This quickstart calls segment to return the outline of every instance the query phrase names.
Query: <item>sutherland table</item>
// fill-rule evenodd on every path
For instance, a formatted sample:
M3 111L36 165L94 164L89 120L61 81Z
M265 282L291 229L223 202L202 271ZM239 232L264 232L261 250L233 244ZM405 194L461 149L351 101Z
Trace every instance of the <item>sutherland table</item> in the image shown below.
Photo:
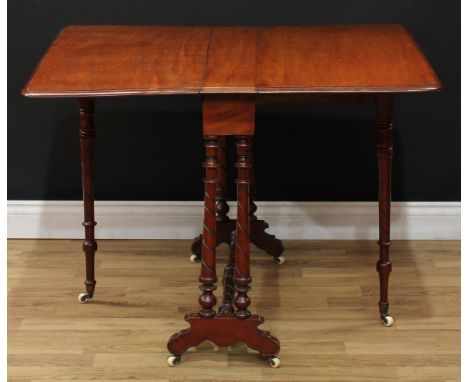
M85 237L83 247L86 257L86 293L79 295L82 302L93 297L95 287L94 270L94 257L97 246L94 234L94 152L95 130L93 120L95 98L110 96L180 94L202 94L203 131L206 153L203 235L191 246L194 256L201 254L200 299L201 311L185 316L191 327L173 335L168 344L170 365L175 365L188 348L207 340L224 347L240 340L269 359L271 367L278 366L279 341L268 332L258 329L265 319L249 312L250 298L249 245L251 241L281 262L282 242L265 233L266 223L258 225L250 192L253 171L251 141L255 131L255 109L258 102L368 102L376 106L379 201L379 237L380 257L376 265L380 280L380 317L387 327L394 321L388 313L388 282L392 264L389 260L393 97L395 93L438 91L441 85L427 60L404 27L397 25L352 25L346 26L275 27L168 27L146 26L71 26L62 30L23 90L23 95L30 97L75 97L79 102ZM237 222L227 217L225 165L226 138L234 135L237 154ZM216 287L216 245L223 241L231 243L229 259L223 277L223 299L218 312L214 310L217 300L214 294Z

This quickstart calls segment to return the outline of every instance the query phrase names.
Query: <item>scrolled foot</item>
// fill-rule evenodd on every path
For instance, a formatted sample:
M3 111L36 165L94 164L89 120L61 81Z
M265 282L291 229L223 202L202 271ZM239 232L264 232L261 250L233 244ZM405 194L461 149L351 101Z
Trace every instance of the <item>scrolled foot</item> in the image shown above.
M192 263L196 263L201 261L201 255L197 254L192 254L189 258L190 262Z
M273 235L268 233L265 231L270 226L265 221L261 220L255 220L251 221L250 230L250 241L258 248L265 251L270 255L275 258L280 256L284 252L284 248L282 242Z
M280 265L284 264L286 260L284 256L277 256L279 257L274 257L274 262L279 265Z
M280 365L280 359L277 357L273 356L268 358L268 362L270 366L270 367L274 368L278 368Z
M83 292L78 295L78 301L83 304L87 302L93 296L90 296L87 292Z
M390 327L393 326L394 322L394 320L392 316L388 315L383 315L381 316L381 320L382 324L386 327Z
M181 357L180 355L172 355L168 357L167 362L168 366L173 367L180 363Z

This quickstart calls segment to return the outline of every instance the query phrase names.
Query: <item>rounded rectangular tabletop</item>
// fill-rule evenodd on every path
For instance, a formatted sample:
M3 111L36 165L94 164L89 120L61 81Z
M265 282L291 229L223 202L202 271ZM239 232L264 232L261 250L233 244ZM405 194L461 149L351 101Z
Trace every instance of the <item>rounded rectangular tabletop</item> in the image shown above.
M150 26L103 26L71 26L62 30L39 64L22 93L31 97L93 97L127 95L211 93L284 93L407 92L440 90L441 85L425 56L405 28L398 25L348 25L291 27L287 26L269 27L172 27Z

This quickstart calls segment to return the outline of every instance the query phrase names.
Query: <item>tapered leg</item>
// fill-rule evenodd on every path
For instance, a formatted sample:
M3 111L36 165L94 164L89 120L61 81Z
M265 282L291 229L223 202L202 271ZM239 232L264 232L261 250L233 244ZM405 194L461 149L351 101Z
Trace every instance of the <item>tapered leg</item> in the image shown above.
M216 273L216 193L218 164L217 153L219 145L219 138L216 136L206 136L205 142L206 159L203 166L206 172L205 181L204 208L204 219L202 245L201 273L199 280L201 284L199 289L203 290L199 300L201 307L200 316L206 318L215 316L216 312L213 308L217 301L213 292L216 288L215 284L217 280Z
M377 97L377 145L378 167L379 199L379 239L378 243L380 250L380 256L376 267L379 274L380 284L380 295L379 308L381 319L385 326L391 326L393 323L393 319L388 313L389 308L388 293L389 275L392 269L392 265L389 258L390 236L390 216L391 194L391 169L393 152L392 135L393 103L393 95L383 94Z
M79 294L79 301L84 302L93 297L96 283L94 273L94 262L97 245L95 238L94 228L96 224L94 216L94 178L95 174L94 161L95 132L94 121L94 99L79 99L80 129L80 145L82 172L82 180L84 211L84 220L83 224L85 232L85 240L83 243L83 251L85 252L86 270L86 281L85 279L86 293Z
M235 266L235 281L236 295L234 303L236 308L234 315L238 318L246 319L251 315L247 308L250 304L250 299L248 295L250 288L249 284L251 283L249 258L250 244L250 216L249 212L250 202L249 189L251 181L251 162L250 158L251 152L251 136L236 136L236 142L237 160L235 167L237 168L238 174L236 181L237 187L237 212L236 235Z

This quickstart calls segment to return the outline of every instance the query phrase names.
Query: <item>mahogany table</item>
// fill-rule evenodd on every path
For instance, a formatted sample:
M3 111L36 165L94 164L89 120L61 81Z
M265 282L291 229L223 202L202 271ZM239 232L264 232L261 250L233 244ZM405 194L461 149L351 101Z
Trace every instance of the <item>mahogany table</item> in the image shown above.
M22 93L29 97L73 97L79 100L85 239L83 246L86 257L86 292L79 296L82 302L93 297L96 283L94 276L94 257L97 247L94 232L94 153L95 130L93 119L95 98L110 96L180 94L201 94L206 156L203 233L191 249L196 254L201 252L200 299L201 311L185 316L191 327L173 335L168 344L170 365L175 365L186 350L206 340L225 346L241 341L268 358L271 366L278 367L279 341L268 332L258 329L265 319L249 312L250 298L249 242L255 220L250 191L252 180L252 138L255 132L255 105L262 102L368 102L376 106L379 201L379 241L380 255L377 265L380 282L379 312L384 325L390 326L394 320L388 313L388 283L391 264L389 259L390 225L393 98L396 93L437 91L441 88L440 82L416 43L404 27L397 25L339 25L335 26L280 27L169 27L147 26L71 26L62 30L38 66ZM228 220L225 199L225 136L234 136L237 154L237 221ZM214 310L217 300L214 294L216 287L216 247L221 241L232 241L229 259L223 277L223 299L218 312ZM278 259L282 251L281 243L273 237L256 243ZM257 229L264 232L266 222Z

